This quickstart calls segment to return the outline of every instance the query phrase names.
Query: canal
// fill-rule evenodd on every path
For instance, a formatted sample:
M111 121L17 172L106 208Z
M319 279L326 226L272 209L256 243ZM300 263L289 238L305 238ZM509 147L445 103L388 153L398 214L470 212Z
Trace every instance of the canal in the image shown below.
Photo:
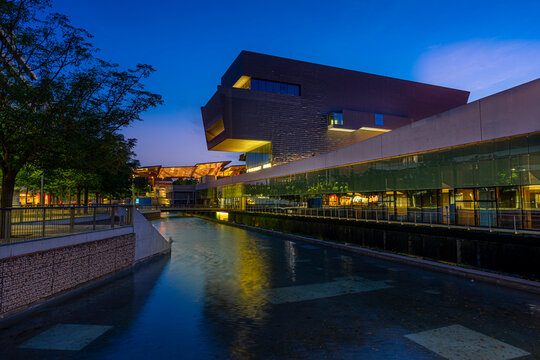
M329 248L262 234L197 218L170 217L155 221L154 225L166 236L174 240L171 256L155 260L116 280L8 323L0 324L0 359L338 359L540 359L540 296Z

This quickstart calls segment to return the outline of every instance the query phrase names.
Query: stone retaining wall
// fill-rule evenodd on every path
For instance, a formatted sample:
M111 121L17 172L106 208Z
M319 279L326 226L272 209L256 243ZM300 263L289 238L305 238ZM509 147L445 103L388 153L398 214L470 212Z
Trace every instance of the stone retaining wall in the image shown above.
M127 234L90 242L0 259L0 318L9 313L21 310L28 306L42 301L54 295L120 270L130 267L134 264L135 252L135 233Z

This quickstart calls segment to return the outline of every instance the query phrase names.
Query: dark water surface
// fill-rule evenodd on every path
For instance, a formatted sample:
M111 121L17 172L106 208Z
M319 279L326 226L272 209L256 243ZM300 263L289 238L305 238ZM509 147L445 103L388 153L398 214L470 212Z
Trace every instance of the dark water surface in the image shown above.
M252 232L195 218L166 218L153 223L166 236L174 239L171 257L162 258L140 267L128 275L59 304L55 304L0 328L0 359L342 359L540 359L540 300L539 296L337 250Z

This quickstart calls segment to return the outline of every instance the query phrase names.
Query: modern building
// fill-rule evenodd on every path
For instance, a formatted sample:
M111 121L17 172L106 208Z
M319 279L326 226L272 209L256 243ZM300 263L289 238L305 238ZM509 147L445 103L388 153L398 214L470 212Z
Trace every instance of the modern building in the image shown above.
M242 52L223 76L217 91L202 111L208 146L212 150L246 152L247 173L197 185L200 201L209 205L245 209L268 206L312 208L316 207L345 209L347 216L410 222L515 229L540 230L540 79L516 87L470 103L467 92L247 52Z
M190 166L184 166L166 167L159 165L142 167L135 170L135 176L147 178L152 187L152 191L146 195L152 198L154 202L164 205L181 205L194 204L198 198L198 193L195 186L197 182L203 183L225 177L233 176L245 173L245 165L229 165L231 161L222 161L220 162L200 163Z
M248 172L332 151L465 104L469 96L469 92L343 69L255 53L242 51L223 76L216 92L202 109L202 113L208 149L244 153Z

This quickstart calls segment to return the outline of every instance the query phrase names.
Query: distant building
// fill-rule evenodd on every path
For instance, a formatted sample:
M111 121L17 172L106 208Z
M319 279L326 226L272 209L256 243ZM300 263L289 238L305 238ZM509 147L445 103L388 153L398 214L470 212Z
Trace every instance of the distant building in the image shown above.
M135 170L135 176L147 178L152 188L151 192L145 194L152 198L154 204L171 205L179 205L194 204L197 200L197 192L195 186L197 182L205 183L208 181L214 181L217 179L241 174L245 172L245 165L229 165L231 161L222 161L218 162L200 163L190 166L185 166L165 167L158 165L142 167Z

